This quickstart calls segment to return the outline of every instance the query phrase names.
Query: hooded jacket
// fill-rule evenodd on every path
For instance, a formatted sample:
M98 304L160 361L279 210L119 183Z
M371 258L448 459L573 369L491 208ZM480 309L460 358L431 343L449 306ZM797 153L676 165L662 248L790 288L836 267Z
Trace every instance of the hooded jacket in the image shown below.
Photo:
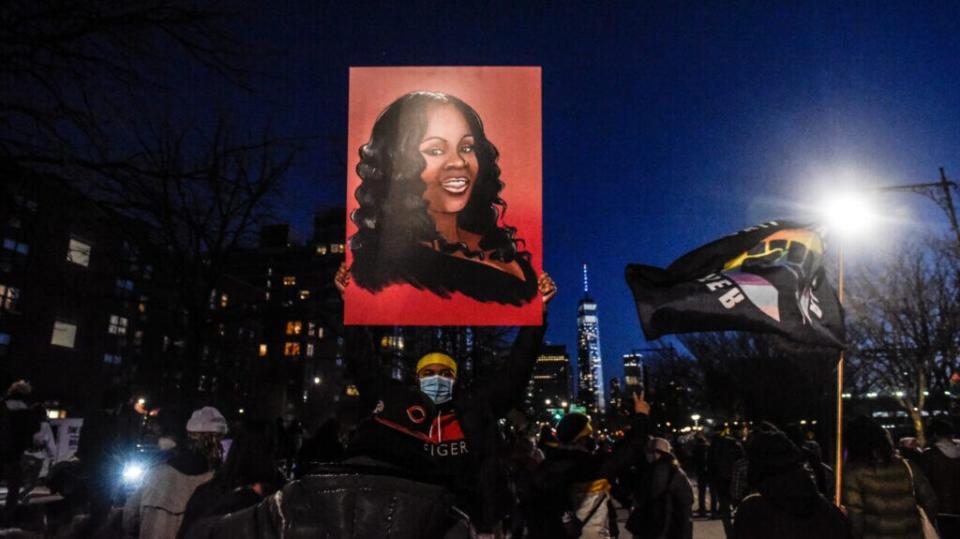
M849 539L850 529L846 518L840 510L820 495L808 472L799 465L793 470L766 478L759 486L759 491L744 498L737 512L734 528L737 539L764 539L772 537L779 539Z
M948 514L960 516L960 444L952 440L941 439L925 451L921 460L926 475L937 497L939 514Z

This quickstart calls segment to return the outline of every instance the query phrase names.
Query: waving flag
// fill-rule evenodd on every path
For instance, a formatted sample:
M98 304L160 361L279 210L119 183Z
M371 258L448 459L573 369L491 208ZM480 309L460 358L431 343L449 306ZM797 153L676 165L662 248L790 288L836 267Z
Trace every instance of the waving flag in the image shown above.
M636 264L626 266L626 280L633 293L644 334L647 339L654 339L666 334L734 330L775 333L798 342L842 348L844 344L843 312L836 294L827 281L823 267L823 242L819 233L805 225L782 221L775 221L750 228L714 241L682 256L665 269Z

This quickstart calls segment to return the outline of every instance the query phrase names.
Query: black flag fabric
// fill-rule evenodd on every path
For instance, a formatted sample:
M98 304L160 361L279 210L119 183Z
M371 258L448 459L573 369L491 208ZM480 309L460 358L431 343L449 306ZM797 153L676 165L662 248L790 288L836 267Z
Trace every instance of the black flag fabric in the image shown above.
M808 226L786 221L773 221L718 239L682 256L665 269L632 263L626 267L625 276L633 294L644 333L648 341L667 334L735 330L778 334L798 342L840 348L844 347L843 312L836 293L827 281L823 266L824 250L821 235Z

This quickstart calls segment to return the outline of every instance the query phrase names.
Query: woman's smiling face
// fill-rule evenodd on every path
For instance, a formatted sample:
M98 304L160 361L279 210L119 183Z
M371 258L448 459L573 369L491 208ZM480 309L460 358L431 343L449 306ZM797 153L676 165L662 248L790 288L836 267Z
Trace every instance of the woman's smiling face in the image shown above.
M470 198L478 174L478 162L475 150L475 138L463 114L452 104L439 104L428 107L426 113L427 127L418 148L426 163L421 177L426 187L423 197L428 203L428 210L432 213L457 213L463 210Z

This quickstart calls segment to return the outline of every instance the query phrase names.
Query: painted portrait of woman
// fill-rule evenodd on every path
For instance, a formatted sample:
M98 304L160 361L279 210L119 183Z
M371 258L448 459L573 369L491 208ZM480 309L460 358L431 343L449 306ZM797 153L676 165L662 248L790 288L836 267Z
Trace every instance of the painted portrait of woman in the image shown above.
M485 135L483 123L476 111L455 96L434 92L412 92L397 99L382 112L375 124L368 142L360 148L360 161L356 171L362 182L354 194L359 205L350 216L358 231L348 241L353 257L351 272L356 285L375 292L390 284L405 283L445 298L457 291L478 301L520 305L530 302L537 294L537 277L530 264L530 253L523 250L523 240L516 237L516 229L503 222L508 204L499 196L504 186L497 163L499 151Z
M351 72L351 123L352 154L348 174L348 218L347 257L351 285L347 295L347 318L369 323L448 325L493 323L513 317L513 324L537 322L527 309L538 295L539 199L539 92L525 101L520 94L500 91L488 79L501 84L512 77L529 85L534 76L539 87L539 69L532 73L514 68L355 68ZM526 152L503 159L480 112L469 101L477 100L496 122L498 137L504 137L507 151ZM404 80L392 95L381 87L392 78ZM508 196L513 196L519 210L508 204ZM368 92L363 99L352 97L363 90Z

